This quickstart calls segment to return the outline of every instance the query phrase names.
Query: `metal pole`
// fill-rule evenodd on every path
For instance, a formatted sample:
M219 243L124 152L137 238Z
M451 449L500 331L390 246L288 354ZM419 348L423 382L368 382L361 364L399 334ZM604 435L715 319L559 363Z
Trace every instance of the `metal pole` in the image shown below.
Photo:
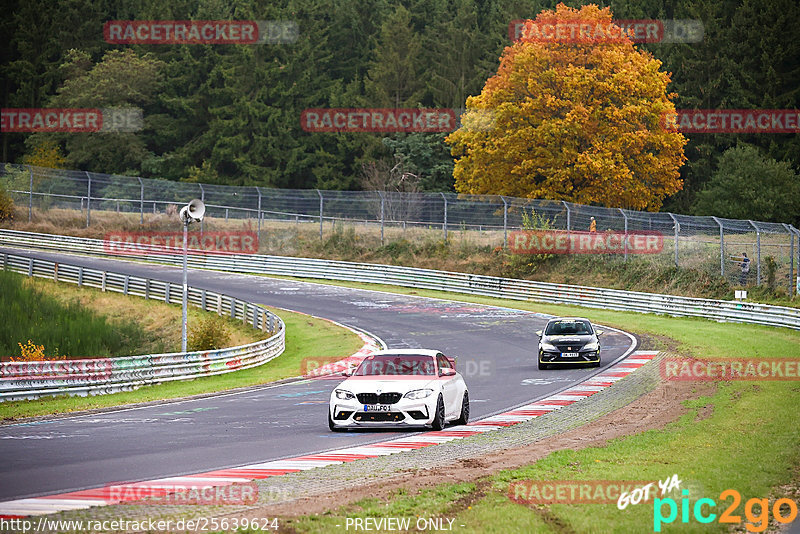
M722 223L717 217L713 216L712 217L719 226L720 230L720 269L721 275L723 278L725 274L724 271L724 231Z
M86 170L87 180L88 180L87 187L87 220L86 224L87 228L90 226L91 216L91 178L90 173Z
M565 201L562 201L567 213L567 218L566 227L568 234L568 236L571 230L571 211L568 205Z
M258 213L257 220L258 218L257 227L257 238L260 244L261 238L261 222L262 216L261 212L262 206L262 195L258 186L256 186L256 190L258 194Z
M668 213L674 222L674 258L676 269L679 265L679 259L678 255L679 253L678 236L679 238L680 225L677 219L672 213Z
M384 243L384 235L385 213L385 200L383 192L378 191L381 200L380 211L380 223L381 245L385 244Z
M442 191L440 194L442 197L444 201L443 227L444 236L444 240L447 241L448 236L447 229L447 211L448 202L446 197L444 193Z
M205 204L205 198L203 185L200 183L198 183L201 193L201 202L202 200ZM201 227L200 229L202 235L204 231L204 218L200 221L201 223Z
M504 196L500 197L504 204L503 226L504 230L504 243L503 245L504 249L507 248L507 244L508 238L507 234L508 226L508 203Z
M789 285L789 293L790 299L794 292L794 233L789 225L783 223L784 228L786 229L790 236L790 262Z
M188 235L188 220L183 220L183 250L182 273L183 278L182 293L182 339L181 352L187 352L187 308L188 294L187 275Z
M139 181L140 185L140 225L143 225L144 199L144 186L141 177L137 177Z
M320 240L324 239L323 238L323 210L324 202L322 193L317 188L317 192L319 196L319 228Z
M32 214L33 192L33 175L32 166L29 165L29 207L29 222L32 222Z
M628 220L627 216L621 208L618 208L624 219L624 232L625 236L624 245L624 261L628 262L627 261L628 257L628 241L627 243L628 235Z
M756 285L761 285L761 258L760 235L760 231L759 229L752 220L747 220L756 231L757 237L757 276Z

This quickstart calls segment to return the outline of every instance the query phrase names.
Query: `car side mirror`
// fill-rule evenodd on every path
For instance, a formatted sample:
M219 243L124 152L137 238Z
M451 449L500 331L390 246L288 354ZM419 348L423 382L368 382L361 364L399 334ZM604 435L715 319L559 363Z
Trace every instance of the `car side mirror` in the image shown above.
M542 337L542 330L539 330L535 332L537 336Z
M602 330L596 330L595 332L597 336L598 336L602 335L604 331Z
M341 376L343 376L347 377L352 376L352 370L348 368L349 369L346 369L341 372Z
M441 376L454 376L456 373L455 369L449 368L444 368L440 369L439 374Z

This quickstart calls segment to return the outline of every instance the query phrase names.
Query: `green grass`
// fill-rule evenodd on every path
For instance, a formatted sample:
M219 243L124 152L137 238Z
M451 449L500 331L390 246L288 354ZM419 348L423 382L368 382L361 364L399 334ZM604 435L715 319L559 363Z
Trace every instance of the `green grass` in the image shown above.
M24 344L31 339L34 344L44 346L45 355L49 358L66 355L84 357L123 356L137 354L146 344L147 336L143 328L130 318L110 321L104 316L74 301L63 302L31 283L22 275L0 270L0 307L3 311L3 319L0 323L0 355L6 357L21 357L20 343Z
M410 495L402 489L384 503L369 499L322 514L303 516L284 523L298 532L328 532L343 524L346 517L442 517L454 519L459 532L653 532L653 501L618 510L616 504L546 505L519 505L506 497L509 482L516 480L623 480L664 479L676 473L690 492L690 504L703 497L717 501L717 515L731 502L720 500L720 492L730 488L739 491L743 500L737 511L745 523L744 505L749 498L785 496L776 488L793 480L800 465L800 382L731 382L719 384L714 395L684 402L689 413L661 430L652 430L612 441L608 446L556 452L533 464L517 469L506 470L480 481L487 488L477 491L474 484L445 484ZM681 318L504 300L347 282L339 285L505 306L560 315L573 314L585 315L594 321L652 337L650 342L674 345L681 353L707 357L796 357L800 352L800 332L763 326L715 322L699 319ZM716 522L702 526L690 516L689 524L682 524L680 514L673 525L665 525L663 532L712 532L729 530ZM709 418L697 420L698 408L714 406ZM470 502L469 506L458 507L458 501Z
M231 373L185 381L143 387L134 391L89 397L54 397L35 400L0 403L0 418L7 420L11 419L92 409L113 407L128 404L178 398L192 395L217 392L233 388L251 386L302 375L302 361L308 357L345 357L357 351L362 345L361 339L355 334L328 321L301 314L271 309L284 320L286 327L286 351L279 357L261 366Z

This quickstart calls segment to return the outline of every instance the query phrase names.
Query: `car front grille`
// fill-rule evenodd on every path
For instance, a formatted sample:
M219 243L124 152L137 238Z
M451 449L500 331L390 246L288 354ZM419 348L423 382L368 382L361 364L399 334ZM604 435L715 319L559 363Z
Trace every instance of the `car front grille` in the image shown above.
M583 343L575 343L573 344L556 344L555 347L561 352L577 352L583 348Z
M360 403L367 404L393 404L399 401L402 396L402 393L393 392L388 393L383 393L379 394L375 393L361 393L357 394L357 398Z
M395 422L404 420L405 418L402 412L357 412L353 417L354 421L365 422Z

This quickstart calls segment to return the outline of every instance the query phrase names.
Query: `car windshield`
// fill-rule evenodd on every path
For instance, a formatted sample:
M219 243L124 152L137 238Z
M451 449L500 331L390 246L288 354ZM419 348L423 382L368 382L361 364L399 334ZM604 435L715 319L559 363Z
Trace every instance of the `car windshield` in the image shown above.
M593 333L589 321L571 320L564 320L549 323L544 334L548 336L571 335L587 335Z
M365 376L388 375L406 376L410 375L435 376L435 365L433 357L420 355L376 355L365 358L354 373L355 376Z

